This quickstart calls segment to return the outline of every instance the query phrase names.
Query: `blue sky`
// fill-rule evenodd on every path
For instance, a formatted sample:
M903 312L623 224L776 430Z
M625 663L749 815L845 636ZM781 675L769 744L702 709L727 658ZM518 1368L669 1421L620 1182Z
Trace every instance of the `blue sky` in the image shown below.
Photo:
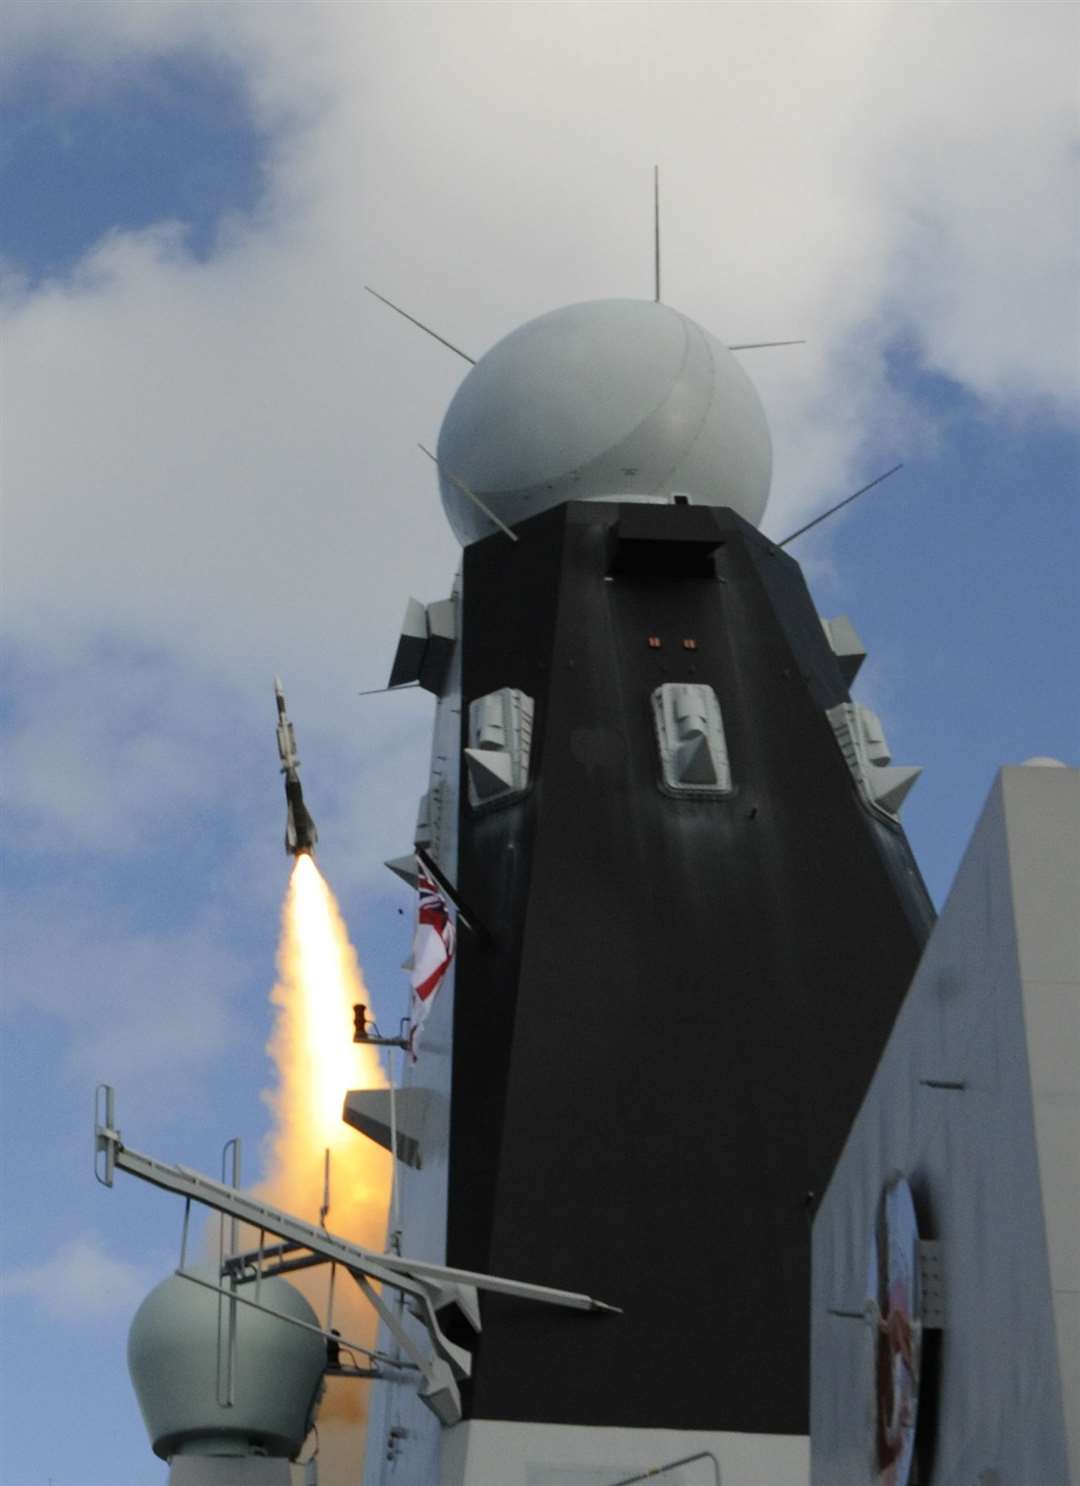
M35 283L47 275L67 275L100 237L113 230L143 228L167 219L181 223L185 250L199 262L211 255L223 226L234 215L256 213L264 185L262 168L267 142L251 116L241 71L199 52L178 51L118 69L105 83L44 55L20 69L0 106L0 135L5 140L0 175L6 208L0 230L0 253Z
M1 105L0 260L32 293L45 279L71 280L87 253L108 234L176 223L182 251L196 262L207 260L231 222L259 211L268 138L253 118L241 71L201 51L179 50L110 69L107 80L40 52L13 76ZM174 1262L176 1226L171 1204L146 1203L139 1190L117 1188L106 1203L87 1181L91 1091L84 1077L56 1065L69 1053L70 1019L10 986L12 1049L1 1092L9 1137L7 1175L21 1184L22 1199L4 1220L5 1270L34 1271L77 1233L92 1253L125 1253L119 1264L143 1264L151 1283ZM71 1337L62 1305L54 1313L35 1288L5 1297L7 1335L19 1337L18 1363L4 1368L3 1438L12 1481L162 1480L167 1471L150 1454L128 1383L123 1350L127 1321L143 1285L132 1268L112 1277L119 1304L87 1305ZM42 918L70 923L105 914L118 938L181 934L193 917L214 909L205 885L218 846L194 811L179 850L174 821L141 836L136 852L46 848L9 856L6 957L21 964L41 942ZM266 1081L265 1016L246 1030L239 1024L229 1060L236 1078L224 1081L204 1118L185 1100L183 1117L204 1166L222 1132L263 1123L256 1092ZM127 678L146 706L169 669L169 656L132 633L97 632L79 662L91 677L103 665ZM218 968L221 979L273 981L274 925L262 918L233 926L235 964ZM44 657L29 646L4 656L5 723L17 727L28 697L41 689ZM63 1396L75 1401L65 1428L42 1430L50 1411ZM238 830L225 802L216 801L214 832ZM87 1006L82 1025L108 1018L108 1003ZM104 807L122 818L127 805L121 792ZM149 697L137 684L140 673L154 676ZM91 1262L85 1280L101 1279ZM211 704L204 692L191 706ZM8 808L25 809L17 794Z
M1077 289L1072 74L1077 18L1060 8L794 7L200 7L163 3L55 8L14 7L2 115L0 248L8 338L3 729L10 790L6 925L5 1213L2 1273L6 1336L3 1439L10 1481L70 1486L160 1482L127 1381L122 1353L133 1304L172 1265L179 1226L173 1204L130 1182L107 1194L93 1183L88 1155L94 1081L118 1084L121 1124L138 1147L207 1169L234 1132L258 1151L279 905L286 878L270 677L284 674L327 873L387 1021L398 1015L408 899L378 863L405 850L425 775L428 699L356 697L385 679L405 598L445 595L457 556L416 440L431 444L464 365L361 293L368 281L476 353L531 315L579 298L650 293L651 162L664 166L666 295L729 341L806 335L809 346L746 358L773 426L777 465L767 530L777 538L901 458L905 471L794 547L823 614L849 613L871 652L858 693L881 714L897 761L927 766L904 815L930 888L941 901L998 765L1046 753L1077 763ZM716 88L709 58L726 57L724 87Z

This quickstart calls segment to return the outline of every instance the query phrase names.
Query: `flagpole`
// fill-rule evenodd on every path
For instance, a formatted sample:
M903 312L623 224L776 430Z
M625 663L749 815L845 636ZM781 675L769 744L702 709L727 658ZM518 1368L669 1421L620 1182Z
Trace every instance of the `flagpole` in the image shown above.
M400 1234L399 1200L398 1187L398 1152L396 1106L396 1085L394 1073L394 1048L389 1048L388 1053L388 1060L390 1079L390 1097L391 1157L392 1161L390 1206L391 1232L390 1249L395 1252L399 1252Z

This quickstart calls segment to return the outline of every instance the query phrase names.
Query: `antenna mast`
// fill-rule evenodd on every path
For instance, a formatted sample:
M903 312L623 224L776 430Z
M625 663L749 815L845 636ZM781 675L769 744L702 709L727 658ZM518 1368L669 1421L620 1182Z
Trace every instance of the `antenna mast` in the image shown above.
M516 543L519 539L518 535L495 514L476 493L471 490L464 482L441 464L436 455L422 444L418 444L419 449L427 456L455 487L464 494L507 536Z
M331 1204L330 1193L331 1152L328 1146L324 1152L323 1197L318 1219L320 1227L325 1230L327 1217L329 1213Z
M364 285L365 290L374 297L457 355L472 365L476 364L475 358L471 356L403 309L386 298L368 285Z
M801 535L815 527L846 506L878 485L903 468L903 464L898 464L830 508L777 543L777 547L784 547Z
M655 303L661 303L661 269L660 246L660 212L659 189L659 170L658 165L654 165L654 275Z

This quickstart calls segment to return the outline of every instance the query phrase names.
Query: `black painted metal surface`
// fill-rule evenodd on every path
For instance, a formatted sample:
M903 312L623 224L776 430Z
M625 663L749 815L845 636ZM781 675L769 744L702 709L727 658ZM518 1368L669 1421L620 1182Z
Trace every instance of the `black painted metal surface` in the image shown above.
M518 686L536 699L531 790L521 802L477 815L463 802L458 887L494 935L486 947L462 934L457 965L447 1263L592 1293L625 1309L622 1317L571 1315L489 1299L466 1407L479 1418L780 1433L808 1431L810 1219L856 1113L922 949L933 913L904 837L863 808L824 711L848 696L797 565L730 511L576 503L520 524L517 545L498 535L465 549L462 704L502 686ZM673 799L661 793L649 695L669 679L713 685L723 710L735 792L728 800Z

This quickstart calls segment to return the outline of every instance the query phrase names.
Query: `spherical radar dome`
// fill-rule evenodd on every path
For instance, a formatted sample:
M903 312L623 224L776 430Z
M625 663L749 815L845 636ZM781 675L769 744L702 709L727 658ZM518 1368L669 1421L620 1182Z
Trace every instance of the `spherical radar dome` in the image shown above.
M286 1459L296 1455L307 1434L326 1363L326 1345L320 1335L240 1303L236 1307L236 1364L233 1405L226 1407L218 1399L218 1297L205 1287L173 1273L153 1290L139 1306L129 1333L127 1362L154 1452L166 1460L176 1455L265 1455ZM294 1286L277 1276L262 1280L259 1304L315 1328L319 1324L315 1312ZM192 1270L209 1283L217 1284L217 1269L202 1265ZM245 1298L253 1299L253 1287L248 1287Z
M757 525L767 502L771 472L771 446L764 413L755 389L730 350L709 333L669 306L643 301L603 299L555 310L513 331L475 364L452 401L440 431L438 450L441 494L450 524L464 545L492 533L493 524L459 486L467 486L508 525L572 499L667 500L684 493L696 504L727 505Z

